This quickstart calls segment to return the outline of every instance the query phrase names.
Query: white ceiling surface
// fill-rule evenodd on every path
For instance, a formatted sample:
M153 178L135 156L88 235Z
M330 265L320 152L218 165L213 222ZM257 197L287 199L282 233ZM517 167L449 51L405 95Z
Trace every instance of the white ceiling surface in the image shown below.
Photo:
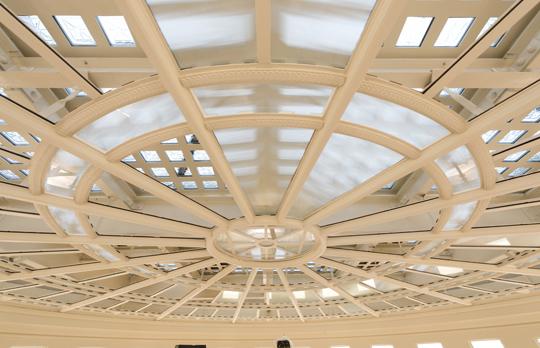
M4 0L0 9L0 85L3 95L0 106L0 301L54 311L90 313L161 320L268 321L309 321L353 317L373 317L483 303L525 293L534 296L540 285L540 221L539 204L540 132L540 18L538 1L477 0L473 1L370 0L330 1L257 0L253 1L124 0L83 2L62 0ZM422 43L417 47L397 47L405 19L418 16L431 23L424 36L406 39ZM72 45L55 20L56 15L80 16L85 26L70 34L92 45ZM448 33L448 18L469 18L464 35ZM120 45L100 24L113 22ZM455 46L442 48L442 29ZM16 16L32 16L30 29ZM39 38L55 39L52 47Z

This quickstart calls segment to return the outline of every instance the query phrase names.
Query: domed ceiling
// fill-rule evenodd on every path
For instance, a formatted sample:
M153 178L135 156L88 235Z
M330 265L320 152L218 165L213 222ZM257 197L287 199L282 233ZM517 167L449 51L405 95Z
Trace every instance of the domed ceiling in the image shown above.
M183 0L51 1L47 7L37 0L7 1L0 8L3 29L0 81L4 87L0 113L0 300L50 311L90 313L160 320L277 321L389 316L407 312L473 305L536 292L540 283L540 190L540 110L538 2L534 1L276 0L187 1Z

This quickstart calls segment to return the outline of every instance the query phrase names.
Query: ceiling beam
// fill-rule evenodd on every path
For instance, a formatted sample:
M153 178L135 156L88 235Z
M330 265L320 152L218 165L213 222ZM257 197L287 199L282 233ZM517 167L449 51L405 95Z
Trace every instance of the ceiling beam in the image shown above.
M298 302L290 288L290 285L286 276L282 269L277 268L276 271L277 272L283 287L295 309L300 320L303 322L305 321L304 317L300 309ZM279 314L279 309L278 311L278 316Z
M253 268L246 282L245 287L239 299L232 321L234 323L236 322L239 316L240 312L252 286L258 271L256 268Z

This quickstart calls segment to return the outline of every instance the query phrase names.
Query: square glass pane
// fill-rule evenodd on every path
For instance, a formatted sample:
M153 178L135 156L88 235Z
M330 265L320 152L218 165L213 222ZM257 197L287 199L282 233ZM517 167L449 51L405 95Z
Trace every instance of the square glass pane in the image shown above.
M272 0L271 4L272 12L271 26L272 34L271 38L272 60L276 62L303 63L335 66L341 68L345 67L360 38L376 0L354 0L344 1L322 0L306 0L302 1L290 0Z
M195 88L193 90L201 105L206 116L232 115L246 113L290 113L306 115L322 115L325 107L334 88L311 85L292 85L270 84L247 84L245 85L223 85Z
M5 169L1 169L3 170L0 170L0 176L1 176L6 180L18 180L19 178L13 171Z
M525 174L532 168L524 167L519 167L515 169L515 170L508 174L509 177L517 177Z
M471 341L472 348L505 348L501 341L499 340L475 340Z
M474 21L474 17L465 17L463 18L448 18L436 41L435 41L434 47L456 47L460 44L464 37L466 33Z
M490 130L482 134L482 140L486 143L488 143L501 131L497 130Z
M512 154L504 158L503 162L516 162L518 161L530 151L526 150L522 150L524 151L519 151Z
M31 15L29 16L18 16L19 19L29 28L36 34L44 41L49 45L54 46L57 44L56 42L43 23L40 18L36 15Z
M504 144L513 144L527 132L526 130L511 130L499 140L499 143Z
M197 185L195 181L186 181L182 182L183 189L189 190L193 189L197 189Z
M84 21L82 17L74 15L70 15L68 16L54 16L55 19L72 46L95 46L96 43Z
M156 151L149 150L147 151L141 151L140 153L143 158L146 162L160 162L161 160L161 159Z
M540 121L540 107L536 107L536 108L532 110L529 114L522 119L522 122L529 123L536 123Z
M185 159L183 152L180 150L166 150L165 152L167 156L171 162L177 162L184 161Z
M192 173L190 168L186 167L180 167L176 168L175 166L175 171L177 176L180 177L188 177L192 176Z
M396 42L396 47L420 47L434 18L432 17L407 17L399 36Z
M191 153L194 161L209 161L210 159L206 151L204 150L192 150Z
M197 171L199 175L204 176L211 176L215 175L213 167L207 166L209 167L197 167Z
M243 63L247 61L255 61L256 57L255 30L255 0L229 0L225 1L203 0L196 1L176 0L146 0L172 52L181 68L226 64Z
M418 348L443 348L443 345L440 343L422 343L417 345Z
M153 173L156 177L168 177L169 175L169 174L166 168L160 167L152 167L151 169Z
M135 42L130 31L128 26L123 16L98 16L97 18L99 23L105 34L111 46L116 47L135 47Z
M29 142L19 133L15 131L2 131L1 133L5 139L6 138L12 145L18 146L22 146L29 145Z
M217 181L203 181L203 187L206 189L216 189L218 188L218 184Z

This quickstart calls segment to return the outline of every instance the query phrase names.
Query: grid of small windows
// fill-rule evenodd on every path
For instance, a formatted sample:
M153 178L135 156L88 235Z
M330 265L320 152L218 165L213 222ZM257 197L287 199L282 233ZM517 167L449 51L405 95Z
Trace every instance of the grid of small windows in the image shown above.
M0 181L21 184L30 173L29 169L30 165L30 160L34 153L35 147L39 142L39 138L33 136L28 133L24 132L9 125L4 120L0 120Z
M86 22L93 19L77 15L57 15L53 17L55 22L58 26L71 46L96 46L96 41L93 35L98 35L103 34L111 47L135 47L136 43L123 16L97 16L95 19L102 30L102 33L92 33ZM22 15L17 18L50 46L57 46L60 38L54 38L41 18L36 15Z
M192 134L187 134L178 138L166 139L154 145L150 148L144 149L136 153L126 156L122 161L143 173L152 177L172 189L180 191L211 192L226 192L225 186L213 167L209 157L205 150L203 150L196 136Z

